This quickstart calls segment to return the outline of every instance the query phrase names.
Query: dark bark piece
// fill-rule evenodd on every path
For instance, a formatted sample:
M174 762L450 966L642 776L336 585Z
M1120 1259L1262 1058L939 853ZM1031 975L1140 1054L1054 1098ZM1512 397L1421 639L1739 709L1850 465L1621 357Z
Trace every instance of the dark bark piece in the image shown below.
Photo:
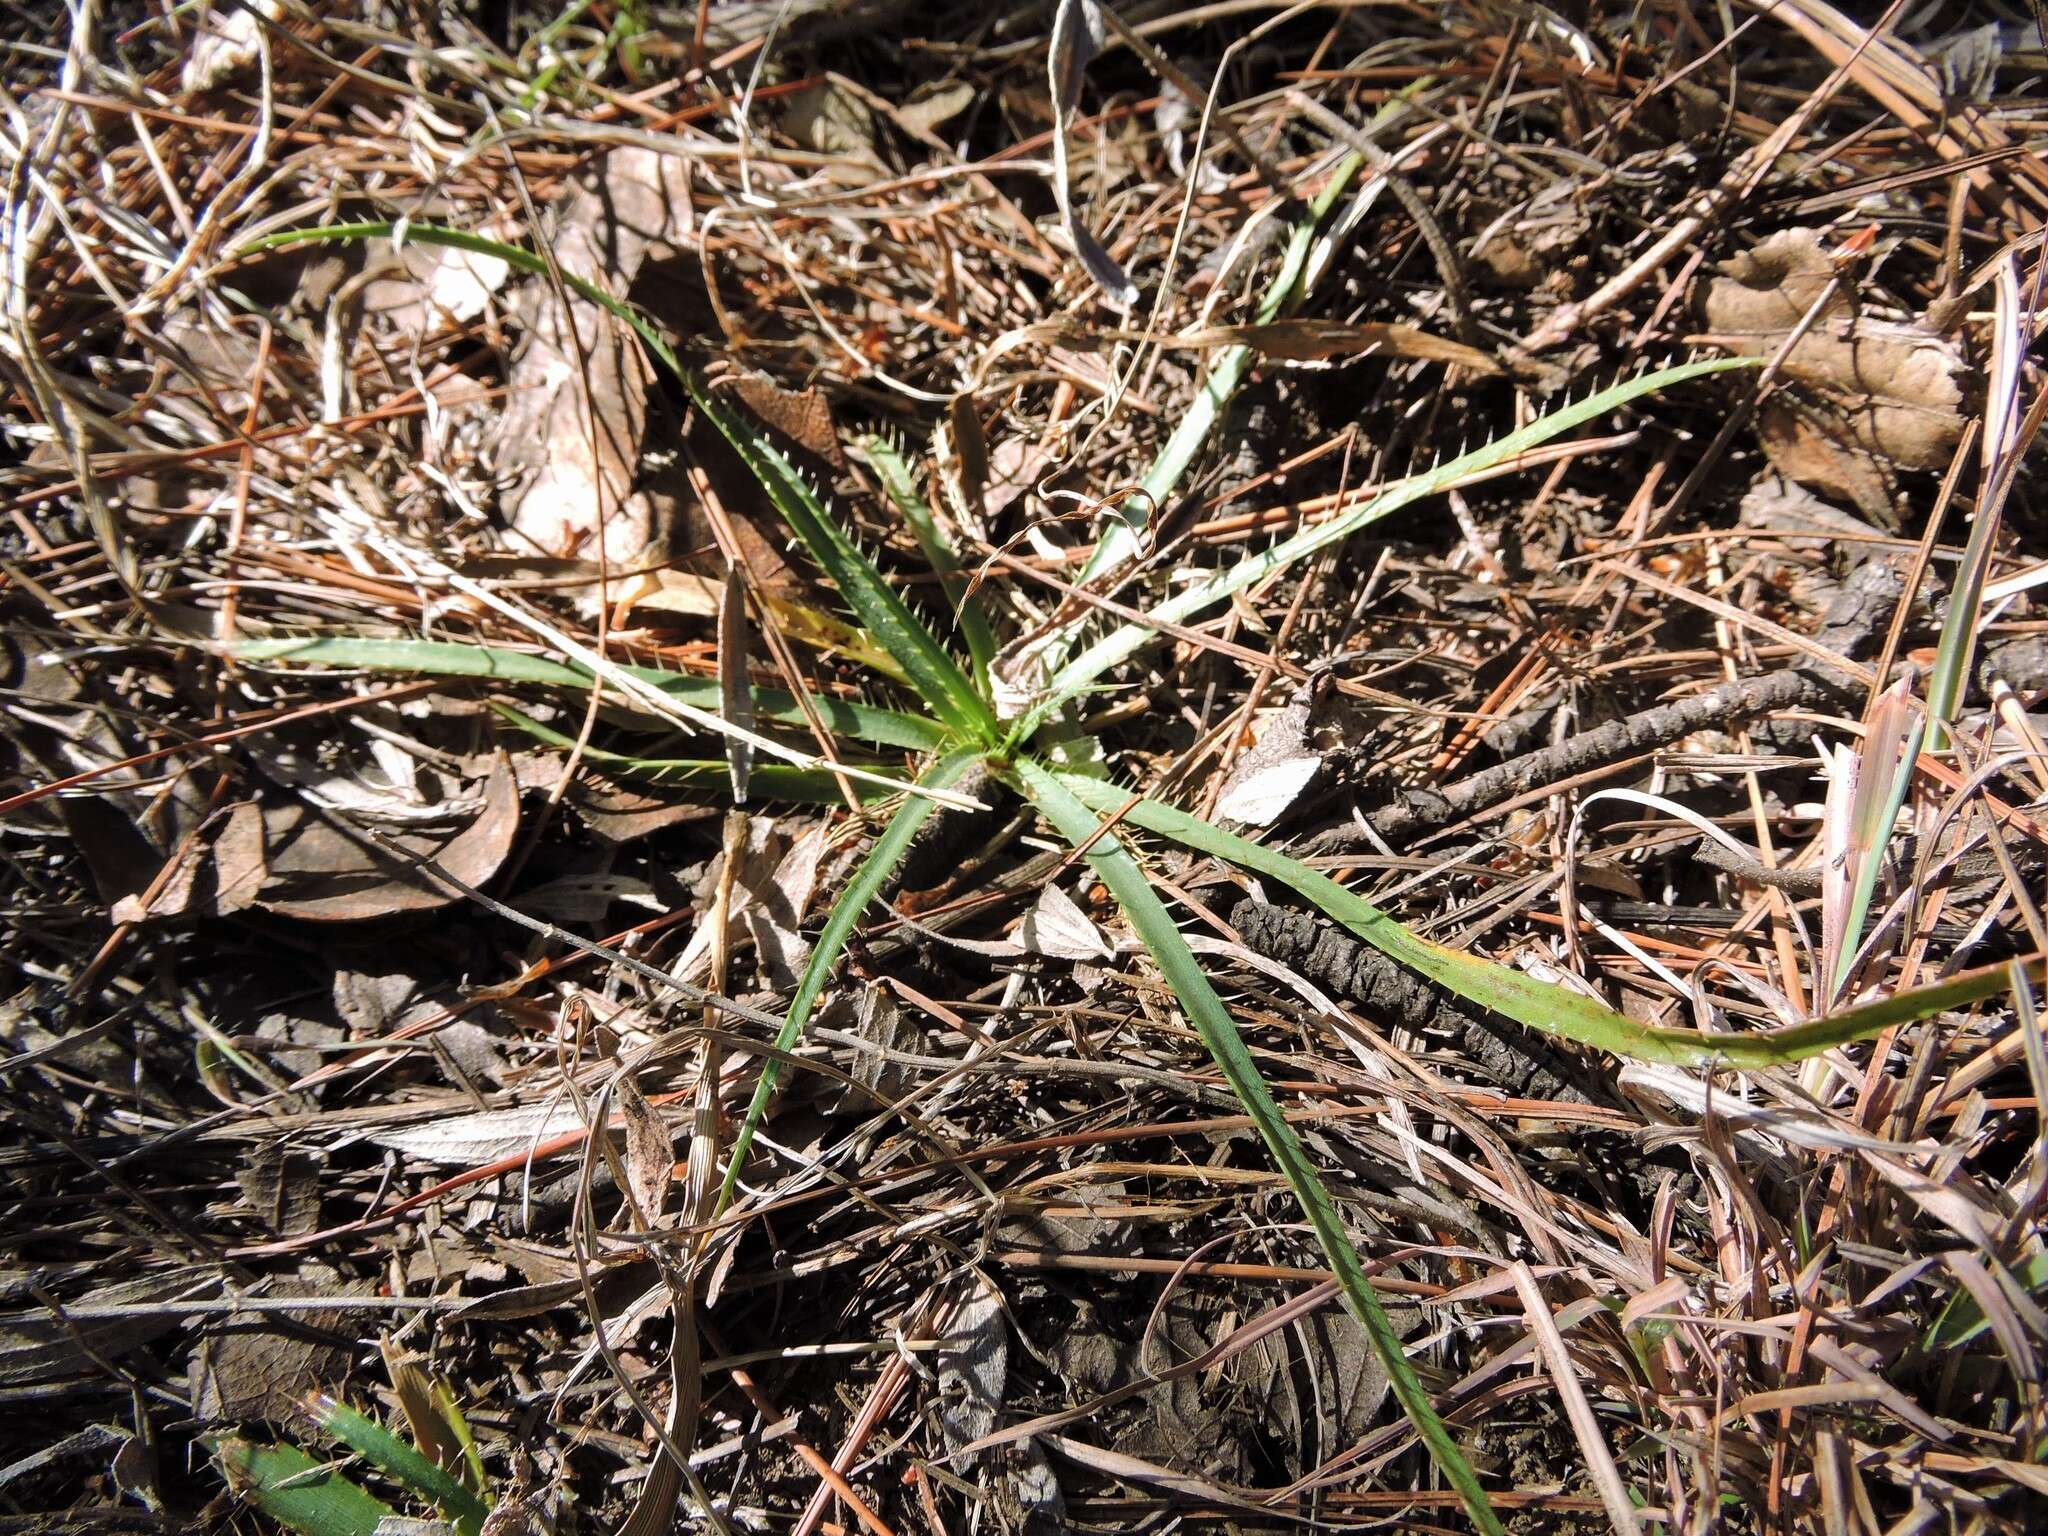
M923 891L938 885L957 871L961 854L982 848L1008 813L1007 795L979 762L971 765L955 786L956 791L982 802L982 810L970 810L943 804L935 808L913 839L889 888L900 891Z
M1847 675L1815 660L1784 671L1736 681L1619 719L1472 775L1442 789L1412 789L1368 819L1374 830L1393 847L1522 795L1674 742L1701 730L1726 727L1777 711L1800 707L1826 707L1844 702L1853 690ZM1852 574L1833 601L1815 639L1829 651L1854 661L1871 652L1904 589L1900 575L1886 561L1869 561ZM1315 845L1324 848L1357 841L1357 833L1341 827Z
M1231 922L1248 948L1294 969L1314 984L1361 1006L1381 1022L1447 1036L1470 1058L1473 1068L1513 1097L1580 1103L1610 1102L1613 1096L1589 1068L1532 1031L1462 1003L1446 991L1401 968L1369 945L1311 914L1246 899L1233 908Z

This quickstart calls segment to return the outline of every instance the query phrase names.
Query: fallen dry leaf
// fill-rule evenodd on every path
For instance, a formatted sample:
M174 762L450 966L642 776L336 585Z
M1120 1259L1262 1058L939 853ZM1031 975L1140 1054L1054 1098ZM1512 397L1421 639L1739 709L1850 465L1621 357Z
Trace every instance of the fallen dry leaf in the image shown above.
M1784 356L1780 377L1792 386L1766 400L1757 413L1756 434L1773 463L1785 476L1853 501L1867 517L1897 527L1895 471L1942 469L1963 431L1960 344L1924 325L1880 319L1855 312L1846 290L1822 300L1835 269L1817 230L1783 230L1725 265L1706 291L1704 310L1708 330L1719 343L1749 355L1776 356L1799 321L1819 302L1821 315Z
M417 1125L392 1128L375 1128L364 1134L373 1143L434 1166L469 1168L523 1152L542 1141L583 1128L583 1114L573 1103L525 1105L444 1117Z
M1309 738L1312 720L1310 704L1303 698L1268 716L1257 742L1237 760L1218 795L1215 811L1220 818L1256 826L1269 826L1287 810L1312 781L1321 767L1322 755Z
M288 1420L300 1410L305 1393L338 1383L350 1367L355 1330L348 1312L316 1311L232 1318L210 1329L191 1358L190 1385L193 1418L203 1426L250 1419ZM309 1262L297 1277L274 1282L268 1293L277 1296L329 1297L363 1294L361 1284L346 1282L333 1269Z
M1059 958L1085 961L1112 958L1116 949L1072 898L1054 884L1044 886L1033 909L1020 926L1019 938L1022 951Z
M1454 364L1485 373L1499 373L1499 364L1479 350L1410 326L1372 322L1346 323L1308 318L1287 318L1261 324L1207 326L1175 337L1172 346L1200 349L1245 345L1269 358L1285 361L1317 362L1375 352L1383 355Z
M731 379L728 386L753 414L810 453L826 460L842 471L847 467L828 399L823 390L814 385L801 390L786 390L761 373L743 372Z
M496 466L516 483L502 503L512 532L531 547L555 556L577 553L602 526L605 557L616 565L639 561L655 537L650 503L633 495L648 418L652 372L642 348L621 322L593 303L571 295L566 312L548 283L536 278L526 290L531 336L508 381L508 406L497 427ZM552 209L550 248L562 271L625 295L645 261L671 254L692 226L688 165L679 158L628 145L614 150L577 177Z
M673 1137L667 1124L628 1077L620 1080L617 1096L624 1132L624 1161L627 1186L634 1205L645 1224L653 1225L663 1212L674 1175L676 1155Z
M437 882L412 859L425 857L470 887L488 882L509 854L518 829L518 789L509 759L500 753L485 784L480 813L451 833L429 829L406 829L369 835L340 810L318 810L301 800L265 810L270 875L256 904L281 915L328 922L367 921L399 912L434 910L459 899L459 894Z

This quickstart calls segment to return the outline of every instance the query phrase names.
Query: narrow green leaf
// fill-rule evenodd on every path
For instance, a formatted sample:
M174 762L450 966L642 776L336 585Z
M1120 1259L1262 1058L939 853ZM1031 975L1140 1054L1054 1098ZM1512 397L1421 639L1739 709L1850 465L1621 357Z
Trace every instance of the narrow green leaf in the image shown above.
M290 1444L266 1444L235 1438L218 1441L212 1446L229 1484L279 1524L307 1536L373 1536L380 1520L397 1515L393 1509L327 1465Z
M957 554L917 489L909 467L894 445L880 434L868 434L861 446L886 495L902 514L940 581L970 653L977 682L985 691L989 669L998 647L979 596L971 592Z
M1959 1288L1955 1293L1927 1334L1926 1347L1931 1350L1955 1348L1967 1343L1988 1329L1989 1322L1975 1297L1966 1289ZM2012 1267L2012 1274L2028 1292L2038 1297L2048 1293L2048 1250L2037 1250Z
M913 839L933 810L933 801L925 796L906 797L832 908L815 943L773 1047L784 1055L796 1046L830 974L861 915L911 849ZM780 1059L766 1056L744 1120L730 1150L727 1169L714 1210L714 1217L728 1207L748 1150L765 1113L780 1073ZM979 755L978 749L963 747L942 754L928 766L918 783L925 788L943 790L955 784Z
M1397 921L1321 873L1281 853L1225 831L1163 802L1142 798L1123 813L1126 821L1284 884L1383 954L1472 1002L1537 1030L1635 1060L1690 1067L1719 1063L1750 1070L1796 1062L1896 1026L2004 993L2010 984L2010 966L1990 966L1789 1028L1740 1034L1644 1025L1570 989L1540 980L1480 956L1453 950L1412 934ZM1131 796L1101 781L1066 775L1060 781L1084 804L1105 815L1125 808Z
M826 509L818 495L772 443L688 373L681 379L694 404L721 432L751 470L775 506L838 589L870 636L895 658L928 708L955 731L980 740L993 739L993 717L968 678Z
M1459 1492L1474 1523L1490 1536L1503 1532L1476 1474L1438 1415L1383 1308L1339 1214L1294 1131L1276 1105L1234 1023L1159 897L1114 833L1100 835L1098 816L1073 790L1073 783L1026 757L1015 762L1012 772L1019 789L1072 845L1089 847L1086 857L1120 904L1264 1141L1275 1164L1300 1203L1353 1312L1373 1342L1399 1403L1445 1476Z
M310 637L301 639L241 640L224 645L225 654L247 661L275 661L583 689L591 687L592 674L580 667L526 652L473 644L405 639L369 639L346 637ZM944 729L932 719L812 693L807 699L832 734L909 751L932 751L945 739ZM712 711L720 708L720 688L715 680L688 677L647 666L623 666L619 669L689 705ZM808 724L795 696L781 689L753 688L752 695L758 719L799 727Z
M432 1400L435 1409L461 1449L465 1483L477 1494L485 1493L487 1482L481 1456L472 1431L453 1390L446 1380L435 1379L432 1389Z
M618 776L629 776L668 786L704 790L708 796L722 800L731 799L730 764L724 759L683 759L649 758L605 750L584 744L579 755L585 761ZM843 804L840 782L827 770L798 768L785 763L752 764L748 777L757 800L817 804ZM565 751L576 746L576 740L509 706L493 702L492 709L501 718L548 745ZM864 801L881 798L889 792L863 779L847 781Z
M566 287L629 324L652 354L680 381L698 408L733 445L779 510L841 592L865 628L900 663L929 708L956 731L981 738L993 737L993 718L960 669L847 536L833 522L814 491L771 443L715 398L682 364L659 330L640 310L586 280L564 271L558 275ZM489 255L527 272L546 273L549 264L538 254L518 246L431 224L406 224L404 240ZM279 232L248 243L238 254L313 241L361 241L393 238L399 227L390 221L374 221Z
M1237 393L1257 356L1254 347L1242 345L1222 348L1217 353L1187 409L1141 481L1138 490L1116 508L1077 580L1083 585L1137 553L1143 529L1169 499L1195 456L1211 439L1225 409ZM1286 252L1256 311L1255 323L1267 324L1296 307L1303 296L1305 271L1317 227L1362 166L1364 157L1354 152L1341 159L1301 220L1291 230Z
M1308 528L1149 610L1150 620L1181 623L1314 553L1344 540L1360 529L1471 474L1490 469L1637 398L1705 375L1760 365L1756 357L1704 360L1651 372L1605 389L1427 472L1390 486L1374 499L1329 522ZM1132 622L1113 631L1062 666L1049 681L1042 696L1018 719L1007 740L1012 744L1025 742L1053 712L1159 633L1149 622Z
M479 1497L454 1476L369 1417L324 1394L315 1397L312 1416L319 1425L366 1460L419 1497L433 1504L457 1529L459 1536L477 1536L490 1511Z
M1865 736L1855 756L1857 767L1848 834L1850 883L1839 933L1828 935L1836 962L1826 979L1829 1001L1839 996L1846 986L1862 940L1878 880L1903 805L1913 782L1927 720L1913 708L1910 677L1903 676L1880 694L1865 723ZM1829 914L1829 902L1823 902L1824 919Z

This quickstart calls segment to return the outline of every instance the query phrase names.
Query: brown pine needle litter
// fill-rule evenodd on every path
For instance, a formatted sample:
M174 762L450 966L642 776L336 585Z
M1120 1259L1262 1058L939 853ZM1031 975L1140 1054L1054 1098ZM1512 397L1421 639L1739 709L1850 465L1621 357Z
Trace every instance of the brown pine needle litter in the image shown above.
M0 1531L953 1532L1386 1529L1867 1535L2048 1529L2048 1053L2039 1012L2048 929L2048 516L2036 440L2048 407L2048 14L2026 4L1420 5L729 3L21 0L0 17L0 964Z

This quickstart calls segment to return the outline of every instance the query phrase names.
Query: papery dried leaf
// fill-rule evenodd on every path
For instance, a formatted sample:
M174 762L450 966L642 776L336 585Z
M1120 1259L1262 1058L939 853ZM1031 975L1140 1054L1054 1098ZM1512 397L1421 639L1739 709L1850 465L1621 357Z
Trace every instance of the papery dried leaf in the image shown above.
M1321 767L1322 755L1310 741L1311 708L1306 701L1298 701L1269 716L1256 743L1237 760L1218 795L1215 814L1225 819L1263 827L1274 822L1299 798Z
M180 88L189 95L213 90L257 61L259 54L259 36L264 18L275 22L284 14L283 0L253 0L249 6L209 5L200 19L200 34L194 39L180 75Z
M1058 958L1083 961L1112 958L1116 950L1098 927L1072 899L1056 885L1048 884L1041 891L1032 911L1024 920L1020 928L1021 947L1027 952Z
M581 1112L571 1103L518 1106L451 1116L413 1126L372 1129L365 1133L369 1141L429 1165L468 1168L526 1152L540 1143L584 1128Z
M231 807L212 843L214 878L213 909L217 915L228 915L253 904L270 874L265 851L265 825L261 808L250 800Z
M1205 349L1243 345L1276 360L1314 362L1372 352L1390 356L1454 364L1485 373L1498 373L1501 367L1482 351L1410 326L1370 322L1350 323L1304 318L1285 318L1261 324L1207 326L1174 337L1172 346Z
M235 1317L209 1328L189 1366L192 1416L203 1425L259 1418L282 1420L296 1416L307 1392L339 1382L349 1369L355 1328L347 1311L315 1311ZM308 1265L301 1275L272 1283L271 1295L311 1297L361 1295L364 1288L322 1265Z
M621 1077L616 1094L625 1134L625 1168L629 1192L642 1219L651 1226L662 1214L674 1175L675 1149L671 1130L631 1080Z
M509 759L499 753L484 787L481 812L453 834L412 830L372 835L338 811L320 812L298 803L265 809L270 877L256 905L280 914L315 921L366 921L399 912L437 909L461 898L458 892L437 882L414 861L424 857L472 888L487 883L509 854L518 830L518 787Z
M826 392L814 385L799 391L786 390L765 375L746 371L734 377L727 386L753 414L802 448L844 471L847 466Z

